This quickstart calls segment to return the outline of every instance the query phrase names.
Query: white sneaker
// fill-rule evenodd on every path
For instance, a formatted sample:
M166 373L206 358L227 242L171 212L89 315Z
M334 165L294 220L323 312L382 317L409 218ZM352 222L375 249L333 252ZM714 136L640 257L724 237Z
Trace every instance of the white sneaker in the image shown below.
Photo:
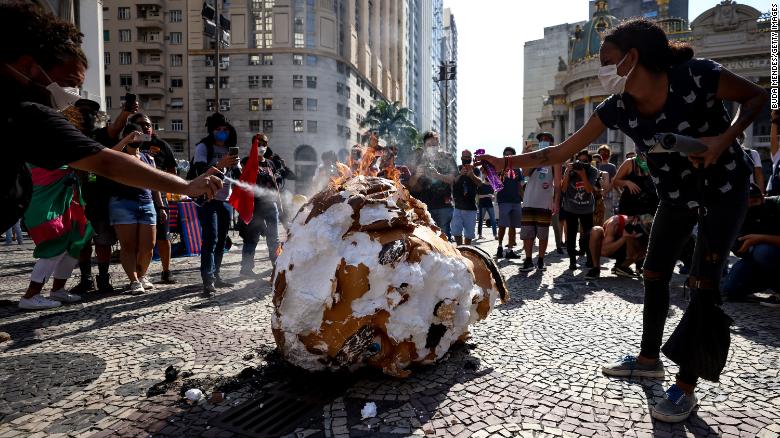
M58 307L62 304L60 302L51 300L44 297L39 294L37 294L30 298L21 298L18 304L19 309L32 310L40 310L54 308Z
M140 281L132 281L130 285L128 291L131 295L138 295L142 294L146 291Z
M62 302L71 303L81 300L81 296L67 292L65 289L58 289L60 290L50 292L50 299Z
M144 276L139 279L141 284L145 290L151 290L155 289L155 287L153 283L149 280L147 276Z

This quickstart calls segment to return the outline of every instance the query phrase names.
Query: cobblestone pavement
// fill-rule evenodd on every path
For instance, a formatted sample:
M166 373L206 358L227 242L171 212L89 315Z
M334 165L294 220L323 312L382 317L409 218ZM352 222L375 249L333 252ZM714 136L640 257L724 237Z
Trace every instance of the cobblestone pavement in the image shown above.
M734 319L731 354L720 383L702 382L697 391L702 404L689 420L676 426L652 421L647 408L671 381L677 368L667 360L667 381L609 379L599 372L601 363L637 351L641 327L641 282L612 276L605 267L601 279L590 283L583 279L584 271L565 271L568 261L554 254L549 256L547 272L519 273L520 259L499 262L510 286L512 299L473 328L471 340L437 365L419 369L405 381L372 374L360 376L298 428L296 436L524 436L748 436L777 437L780 432L780 311L752 304L725 304L725 309ZM9 332L14 340L0 344L0 437L86 436L233 436L232 432L213 425L215 419L223 412L263 391L262 387L234 379L222 402L217 398L193 406L181 400L181 378L157 396L146 392L164 378L164 370L172 364L202 380L236 376L248 367L261 367L273 357L274 342L270 332L271 290L267 279L239 280L231 290L222 290L212 301L200 297L198 258L175 259L174 266L181 285L159 286L156 291L139 296L91 294L82 303L42 312L22 312L15 305L28 280L33 262L29 245L0 247L0 331ZM675 277L667 336L681 316L684 304L681 276ZM240 243L226 255L223 277L237 278ZM360 410L370 400L378 407L377 417L361 420ZM262 277L270 276L270 264L264 251L257 256ZM278 373L265 376L268 385L291 374ZM123 284L118 266L112 266L115 284ZM487 251L495 251L495 240L480 243ZM157 276L159 263L153 263L150 272Z

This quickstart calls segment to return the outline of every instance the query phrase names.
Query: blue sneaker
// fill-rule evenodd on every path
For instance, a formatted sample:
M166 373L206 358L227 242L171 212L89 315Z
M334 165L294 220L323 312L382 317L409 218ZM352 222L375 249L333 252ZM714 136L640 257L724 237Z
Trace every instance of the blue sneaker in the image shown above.
M698 401L695 394L688 395L674 383L666 392L663 399L655 405L650 407L650 412L652 417L663 422L674 423L682 422L688 418L690 414L697 405Z
M604 365L601 371L606 375L616 377L635 377L658 378L663 378L665 374L664 366L660 359L654 364L648 365L639 363L636 356L628 355L618 361L610 364Z

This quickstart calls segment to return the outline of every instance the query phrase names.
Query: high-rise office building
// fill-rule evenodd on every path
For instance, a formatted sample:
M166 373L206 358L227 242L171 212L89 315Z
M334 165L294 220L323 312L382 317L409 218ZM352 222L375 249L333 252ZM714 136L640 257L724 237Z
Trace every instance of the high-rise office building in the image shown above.
M448 79L453 79L447 81L441 110L442 130L442 140L447 146L447 150L453 153L457 151L457 75L452 76L453 67L448 67ZM441 50L442 58L443 62L453 65L456 69L458 58L458 36L455 18L450 9L446 8L443 13L443 34Z
M290 189L302 193L307 192L322 152L331 150L344 157L363 131L359 125L376 99L405 102L405 0L232 0L223 15L231 22L231 47L221 50L215 73L213 39L203 36L203 27L191 25L188 36L190 81L189 142L194 146L206 134L204 125L207 116L219 109L238 130L240 148L246 152L254 133L263 131L269 136L271 149L282 157L298 178ZM201 22L201 4L193 1L188 12L190 24ZM219 87L219 102L215 101L214 87Z
M443 5L442 0L407 0L408 4L407 20L408 24L408 63L405 68L408 79L406 91L407 106L414 112L414 122L419 130L426 131L431 129L441 132L442 128L441 108L442 90L435 80L438 76L439 65L442 61L442 40L444 35L443 12Z
M142 112L148 115L153 122L157 135L170 143L178 158L187 158L190 153L187 149L188 102L187 21L188 0L103 0L103 34L105 75L106 109L113 117L120 113L126 93L136 94Z

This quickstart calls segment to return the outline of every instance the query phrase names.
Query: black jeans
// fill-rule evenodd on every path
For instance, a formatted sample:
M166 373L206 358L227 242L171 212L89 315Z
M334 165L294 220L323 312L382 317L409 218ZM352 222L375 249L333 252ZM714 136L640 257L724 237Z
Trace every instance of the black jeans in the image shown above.
M672 205L666 201L661 201L653 221L647 253L644 264L645 290L643 314L643 329L640 354L649 358L659 357L670 298L669 285L673 269L691 235L695 225L699 223L689 276L689 284L692 290L692 300L705 300L720 303L719 282L731 248L738 234L747 211L748 181L746 177L725 194L707 189L704 196L701 220L698 208L690 209L684 206ZM693 371L681 368L677 378L684 383L695 384L698 378Z
M593 213L577 214L566 211L566 244L569 257L572 263L576 262L577 255L576 246L577 241L576 237L579 229L581 223L583 232L581 238L585 243L580 246L587 249L590 233L593 226ZM588 260L590 261L591 259L590 251L586 250Z

